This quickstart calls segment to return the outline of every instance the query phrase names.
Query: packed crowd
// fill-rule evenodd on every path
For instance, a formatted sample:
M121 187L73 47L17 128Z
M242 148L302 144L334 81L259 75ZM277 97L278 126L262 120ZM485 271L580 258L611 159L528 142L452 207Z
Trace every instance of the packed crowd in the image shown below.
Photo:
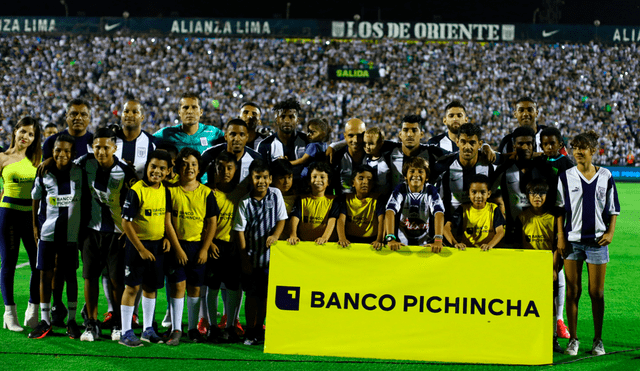
M640 102L637 89L638 60L636 46L569 45L450 43L415 43L391 40L339 42L327 39L293 42L282 39L63 36L51 37L18 35L0 37L0 120L2 124L2 147L8 148L8 135L19 118L28 115L64 126L64 102L77 97L89 98L94 107L92 127L118 122L117 112L126 93L141 99L147 113L144 128L150 132L178 122L175 106L180 95L187 91L197 91L205 103L204 123L219 126L234 116L239 103L248 100L259 102L265 109L264 123L273 122L273 116L265 113L278 101L293 95L303 103L303 120L323 116L336 130L350 118L358 117L371 126L380 126L391 139L396 137L401 117L411 111L423 116L429 136L444 132L443 109L449 101L458 100L465 104L471 121L486 128L487 142L494 146L517 126L511 109L516 98L525 95L536 97L540 113L538 120L541 125L556 126L568 138L588 127L601 133L596 163L624 165L630 155L639 155L637 109ZM326 72L329 65L382 68L384 77L368 83L330 80Z

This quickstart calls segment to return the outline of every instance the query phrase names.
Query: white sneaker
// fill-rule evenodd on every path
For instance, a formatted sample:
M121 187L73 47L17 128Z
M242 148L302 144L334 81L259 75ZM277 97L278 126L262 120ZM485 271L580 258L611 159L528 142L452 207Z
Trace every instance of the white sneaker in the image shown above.
M574 355L577 355L579 347L579 343L578 339L570 339L569 343L566 349L565 350L564 354L576 356Z
M95 340L93 331L92 331L88 329L81 335L80 340L83 341L87 341L92 342Z
M602 340L598 340L598 341L593 343L593 346L591 352L590 350L590 354L597 356L603 355L607 353L605 352Z
M112 330L111 335L111 339L114 341L120 341L122 333L120 328L118 327L114 327Z

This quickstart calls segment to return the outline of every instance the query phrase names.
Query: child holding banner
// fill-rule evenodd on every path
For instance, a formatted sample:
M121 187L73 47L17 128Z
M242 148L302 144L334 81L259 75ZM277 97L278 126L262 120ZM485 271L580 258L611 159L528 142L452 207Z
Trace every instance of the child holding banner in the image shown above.
M370 243L374 249L379 250L384 244L383 240L384 236L384 221L385 203L371 196L370 192L374 189L375 184L374 175L374 170L371 166L363 165L354 170L352 185L355 193L344 194L340 203L340 215L337 222L338 244L343 247L347 247L351 242L360 243Z
M554 296L554 317L553 322L554 328L553 351L562 353L562 349L558 343L557 326L557 322L555 316L557 312L556 300L558 293L558 273L561 268L562 262L557 251L555 238L556 232L556 217L552 214L548 212L546 205L547 194L549 190L549 186L544 179L535 179L527 184L526 190L531 207L525 209L518 217L516 228L522 229L522 247L526 249L546 250L550 250L554 252L553 288Z
M238 204L238 210L234 217L233 230L237 232L237 242L240 252L243 275L242 287L246 293L245 315L247 323L245 331L245 345L257 345L262 343L264 339L264 333L263 326L266 314L269 262L270 258L270 246L277 242L283 230L287 216L286 209L282 195L278 189L269 187L272 181L269 168L262 160L254 160L250 165L249 170L253 187L250 193L244 196Z
M439 253L442 247L444 216L444 205L436 188L432 185L427 183L430 174L428 162L420 157L414 157L404 161L402 170L405 180L395 188L386 206L385 223L387 234L384 241L394 252L404 245L426 245L430 240L429 229L430 219L433 215L435 220L434 224L435 234L431 246L432 252Z
M331 170L327 163L317 162L309 165L309 181L311 189L311 194L298 198L292 212L290 223L290 236L288 240L289 244L294 245L301 241L313 241L321 245L329 241L337 241L337 236L335 230L336 221L339 215L339 208L334 195L325 195L326 190L330 184Z
M485 175L481 174L477 174L472 177L468 188L468 192L471 203L467 203L460 205L453 215L451 221L447 221L444 232L446 238L452 245L461 250L465 250L468 247L478 247L485 251L489 250L496 246L505 235L505 220L498 205L486 201L491 197L490 182L489 178Z
M609 260L608 246L613 238L617 217L620 213L620 206L614 181L611 173L608 169L593 165L592 160L597 148L599 137L593 130L576 135L570 143L577 166L569 169L559 177L557 205L565 211L558 218L558 251L564 258L567 292L567 317L571 338L564 354L578 355L579 341L577 335L577 324L578 306L581 290L583 262L587 261L589 284L589 293L591 300L595 334L590 354L597 355L605 354L601 336L604 313L604 284L607 264Z

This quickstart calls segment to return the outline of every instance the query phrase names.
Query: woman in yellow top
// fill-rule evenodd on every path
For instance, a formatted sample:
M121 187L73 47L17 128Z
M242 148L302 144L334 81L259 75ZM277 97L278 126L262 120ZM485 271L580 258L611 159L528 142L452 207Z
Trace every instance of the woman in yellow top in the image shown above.
M14 279L19 252L20 239L27 250L31 269L30 297L24 326L36 327L38 322L39 296L39 272L36 268L37 253L31 212L32 208L31 192L36 174L36 168L41 160L41 130L37 121L30 117L21 118L13 129L10 148L5 152L0 154L0 171L4 184L4 191L0 205L0 285L5 308L3 328L7 328L12 331L23 331L18 323L14 298Z

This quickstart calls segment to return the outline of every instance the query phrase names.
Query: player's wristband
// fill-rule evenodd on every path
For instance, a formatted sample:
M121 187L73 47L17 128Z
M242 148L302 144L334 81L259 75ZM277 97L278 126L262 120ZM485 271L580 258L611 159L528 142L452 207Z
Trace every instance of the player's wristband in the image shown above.
M397 237L395 235L391 234L387 234L384 240L386 244L392 241L397 241Z
M437 240L441 240L443 239L443 235L434 235L434 239Z

